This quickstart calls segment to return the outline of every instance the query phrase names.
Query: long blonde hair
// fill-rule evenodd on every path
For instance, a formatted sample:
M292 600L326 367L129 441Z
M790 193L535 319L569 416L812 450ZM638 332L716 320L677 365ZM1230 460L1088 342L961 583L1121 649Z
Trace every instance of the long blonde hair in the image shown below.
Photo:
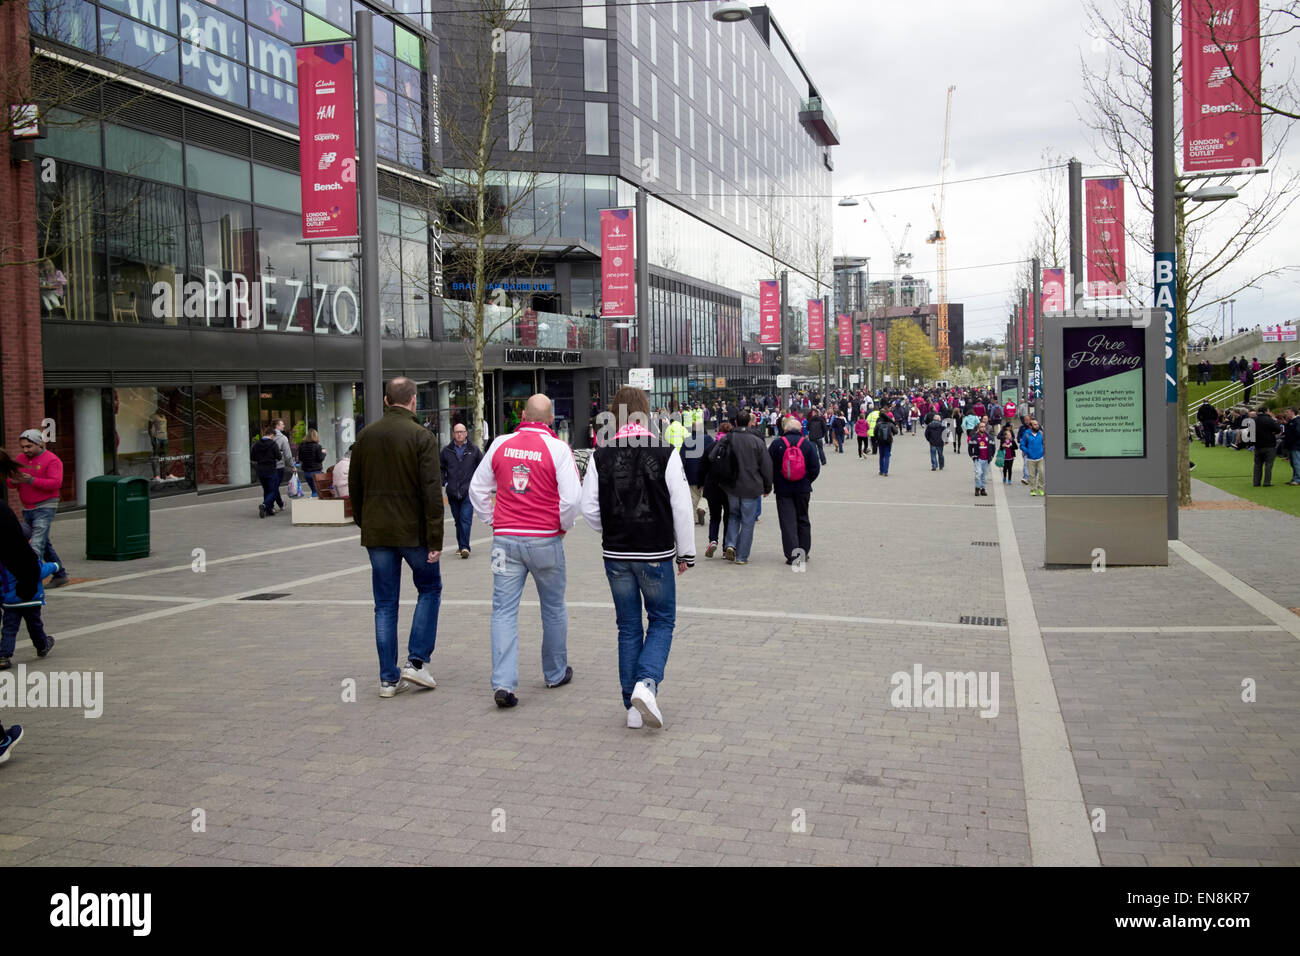
M307 433L307 440L315 442L319 442L319 435L317 429L309 429Z

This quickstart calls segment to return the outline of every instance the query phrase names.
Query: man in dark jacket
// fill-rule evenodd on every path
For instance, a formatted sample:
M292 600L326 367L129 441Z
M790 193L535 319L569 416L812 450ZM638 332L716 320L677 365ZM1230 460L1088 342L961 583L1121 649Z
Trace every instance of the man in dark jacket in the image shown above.
M705 463L708 452L715 442L705 429L702 422L696 422L679 450L689 488L691 492L693 516L696 524L705 525L707 516L705 509L700 503L704 493L704 485L706 473Z
M826 422L818 408L814 408L809 412L807 424L807 437L813 447L821 465L827 464L823 446L827 433Z
M930 447L930 452L932 471L942 470L945 464L944 453L946 445L944 423L935 412L925 427L925 437Z
M416 385L410 378L400 377L391 380L386 387L384 415L362 429L352 450L349 483L354 520L361 529L361 544L367 548L372 570L372 587L375 605L375 634L380 663L380 698L392 698L407 682L429 688L437 687L426 666L435 647L442 583L438 564L443 544L443 503L437 439L420 425L415 415ZM397 622L402 563L410 566L418 595L408 642L408 662L400 671L397 665Z
M1213 447L1216 439L1216 426L1218 418L1218 412L1206 398L1197 410L1196 417L1202 428L1202 438L1206 447Z
M1245 364L1243 359L1241 371L1241 381L1244 387L1242 402L1249 403L1251 395L1252 387L1255 381L1255 375L1253 370L1250 365Z
M459 555L463 560L470 556L470 539L474 512L468 497L469 485L484 454L468 438L467 426L458 422L452 429L452 441L440 452L440 467L442 482L446 489L448 503L455 525Z
M1284 428L1267 409L1261 409L1257 414L1253 413L1255 420L1255 445L1253 475L1253 487L1261 487L1261 473L1264 487L1270 487L1273 465L1276 458L1278 439Z
M892 451L893 436L897 433L898 429L890 412L882 412L876 423L873 435L879 450L879 474L887 477Z
M775 439L768 448L773 470L773 482L785 559L787 564L795 564L797 551L801 551L803 558L809 557L811 546L811 527L809 517L809 505L812 483L817 479L821 466L811 440L802 437L801 421L792 415L785 419L783 435ZM787 478L783 472L783 464L789 448L798 448L804 463L804 475L796 479Z
M250 459L263 490L263 500L259 507L259 519L274 515L281 474L279 469L282 463L281 452L278 445L276 429L273 423L268 422L263 429L263 435L251 446Z
M737 417L737 428L730 433L728 439L737 468L735 481L722 486L728 497L729 518L726 528L724 557L741 565L747 563L752 545L753 531L761 498L771 493L773 484L772 462L763 439L755 432L749 430L750 415L742 411Z
M1293 485L1300 485L1300 416L1295 409L1283 409L1282 418L1284 425L1282 448L1283 453L1287 455L1292 469L1292 477L1288 484Z
M39 590L41 565L24 534L19 520L6 501L0 498L0 565L14 577L17 596L23 600L33 600ZM23 736L23 727L12 723L7 729L0 723L0 764L9 760L11 749ZM20 470L14 461L0 449L0 481L12 477Z

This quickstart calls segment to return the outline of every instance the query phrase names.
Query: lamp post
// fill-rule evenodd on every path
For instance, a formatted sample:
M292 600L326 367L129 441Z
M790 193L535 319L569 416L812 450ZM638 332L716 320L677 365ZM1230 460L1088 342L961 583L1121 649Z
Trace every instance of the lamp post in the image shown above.
M362 93L357 97L359 225L361 272L361 302L364 394L366 423L377 421L383 414L383 379L379 320L378 204L376 120L375 99L371 93L375 83L373 14L362 7L355 15L357 89Z

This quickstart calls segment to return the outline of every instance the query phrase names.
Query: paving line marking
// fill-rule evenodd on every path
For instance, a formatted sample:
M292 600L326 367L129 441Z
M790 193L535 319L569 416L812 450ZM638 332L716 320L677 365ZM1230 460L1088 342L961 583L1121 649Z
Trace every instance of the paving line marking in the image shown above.
M1099 857L1046 654L1004 489L996 483L994 492L1001 557L1016 714L1032 866L1100 866Z
M816 504L841 505L877 505L895 507L943 508L958 509L971 509L973 504L962 504L926 502L883 501L873 500L840 500L820 499L813 497L809 502ZM1037 508L1037 505L1023 505L1021 506L1008 506L1018 508Z
M204 599L197 597L176 597L108 592L77 592L63 595L70 598L85 598L109 600L137 601L150 602L184 604L197 602ZM70 589L73 586L66 586Z
M1264 616L1269 618L1295 638L1300 639L1300 617L1285 608L1261 592L1219 566L1180 540L1171 540L1169 548L1200 571Z
M1125 626L1121 625L1105 627L1096 626L1080 627L1058 627L1048 626L1039 628L1042 633L1062 634L1081 633L1097 633L1101 634L1124 633L1168 633L1172 634L1197 633L1251 633L1265 631L1286 630L1277 624L1262 624L1260 625L1225 625L1221 626L1207 625L1181 626Z

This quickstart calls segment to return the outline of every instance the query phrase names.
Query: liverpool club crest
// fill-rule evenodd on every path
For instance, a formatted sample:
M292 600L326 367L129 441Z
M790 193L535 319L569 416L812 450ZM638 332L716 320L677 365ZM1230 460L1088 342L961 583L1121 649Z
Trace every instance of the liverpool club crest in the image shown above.
M512 478L513 490L517 493L522 493L526 492L530 475L530 470L528 466L520 463L512 468Z

